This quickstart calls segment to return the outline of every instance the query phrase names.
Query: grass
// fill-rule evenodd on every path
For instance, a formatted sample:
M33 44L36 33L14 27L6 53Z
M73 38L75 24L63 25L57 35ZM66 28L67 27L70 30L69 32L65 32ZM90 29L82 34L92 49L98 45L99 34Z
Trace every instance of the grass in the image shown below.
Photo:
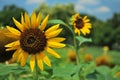
M73 77L71 77L71 73L72 74L77 71L78 68L76 67L75 62L70 62L68 58L68 52L69 48L63 48L61 49L55 49L55 50L61 57L62 58L58 59L48 54L47 54L49 57L51 61L52 65L52 66L50 69L48 66L44 65L45 69L45 71L41 72L41 71L39 72L40 80L48 80L46 79L53 80L78 80L78 77L75 73ZM81 53L78 53L84 55L90 53L88 54L92 54L95 58L96 57L103 54L103 48L101 47L82 47L79 52ZM120 56L119 51L111 50L107 52L109 53L107 54L111 54L112 55L114 59L113 58L114 64L115 62L118 66L120 62L119 60ZM33 80L30 78L33 76L31 75L31 77L27 77L28 78L24 79L21 77L19 77L20 79L17 80L28 80L26 79ZM25 65L27 66L25 67L24 68L29 71L30 67L29 69L29 65ZM88 69L90 65L87 64L88 66L87 65ZM29 64L29 62L26 63ZM23 72L24 74L26 73L24 72ZM117 69L119 69L118 67ZM89 72L88 70L87 72ZM28 73L30 74L32 73ZM20 75L22 75L21 73ZM1 75L0 77L1 79ZM91 68L90 69L91 71Z

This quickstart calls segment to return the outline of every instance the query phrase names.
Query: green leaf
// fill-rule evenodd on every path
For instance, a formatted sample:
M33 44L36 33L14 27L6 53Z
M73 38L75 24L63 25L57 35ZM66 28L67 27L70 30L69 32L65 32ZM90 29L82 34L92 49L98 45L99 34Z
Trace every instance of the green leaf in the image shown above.
M76 65L73 69L71 75L71 77L75 75L77 72L78 74L78 71L82 68L82 64L80 65Z
M58 67L54 67L53 70L53 75L57 77L70 77L71 72L72 70L71 69L75 66L71 65L67 64L67 65L60 66Z
M111 73L110 72L110 68L106 66L99 66L101 67L96 67L96 71L101 74L104 75Z
M96 66L95 62L91 62L88 64L89 63L85 64L84 63L83 69L84 67L83 72L85 76L86 76L86 75L94 73Z
M111 73L111 69L109 67L105 66L99 66L101 67L97 67L96 70L99 74L98 73L97 78L100 78L98 80L100 80L102 79L101 78L105 78L103 79L102 80L117 80L114 78L113 77Z
M1 70L0 76L6 75L10 73L13 73L18 74L22 72L23 71L25 71L16 64L11 64L13 65L9 64L11 65L0 64L0 72Z
M48 24L61 24L67 27L70 27L68 25L61 20L56 20L58 19L54 20L50 20L49 19Z
M75 37L80 43L80 45L85 42L92 42L92 39L90 38L86 38L81 36L77 36Z
M68 47L74 50L75 50L75 47L73 45L67 44Z
M77 73L81 67L79 64L79 66L71 64L66 64L61 66L55 67L53 69L53 75L56 77L66 78L66 77L70 78L71 77Z

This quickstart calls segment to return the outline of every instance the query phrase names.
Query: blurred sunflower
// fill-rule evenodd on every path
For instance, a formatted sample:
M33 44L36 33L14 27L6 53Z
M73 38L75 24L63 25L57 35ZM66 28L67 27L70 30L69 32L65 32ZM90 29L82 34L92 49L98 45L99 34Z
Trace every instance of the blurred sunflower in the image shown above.
M89 54L85 54L83 58L84 61L87 62L92 61L94 59L93 56L94 55Z
M72 24L74 28L74 32L78 34L79 36L81 31L84 35L91 33L90 32L90 30L89 30L91 27L91 23L88 22L91 20L87 19L87 17L86 15L83 19L77 12L76 14L72 16Z
M68 53L67 55L70 62L76 62L76 55L75 50L70 49L69 48Z
M44 20L43 20L41 24L40 23L42 15L40 12L37 17L34 11L31 16L31 18L30 19L27 13L21 16L21 22L22 23L18 22L14 17L13 20L15 24L19 30L13 28L9 26L7 26L7 29L12 33L8 34L6 32L6 35L17 39L17 41L15 41L4 46L7 48L6 51L15 50L16 50L12 56L14 60L17 60L17 62L20 62L20 65L23 66L25 65L28 57L30 54L30 65L31 71L34 71L35 64L37 64L40 69L43 70L43 62L49 66L50 68L51 64L49 58L47 56L44 51L46 51L52 55L57 58L60 58L60 55L55 52L52 48L61 48L65 46L65 44L59 42L61 42L65 40L65 38L59 37L55 37L59 35L62 30L62 28L59 28L59 24L53 26L46 30L45 29L48 21L49 15L46 16Z
M104 46L103 49L104 54L107 54L108 50L109 52L109 47L108 46Z
M120 77L120 71L116 73L115 72L114 78Z
M11 42L15 41L15 39L8 37L3 33L5 33L9 31L5 28L2 29L0 29L0 63L8 62L9 63L13 63L11 57L12 59L13 51L5 51L5 47L3 46Z
M114 64L110 62L111 56L107 55L102 55L96 58L96 65L99 66L103 65L111 67L111 68L115 66Z

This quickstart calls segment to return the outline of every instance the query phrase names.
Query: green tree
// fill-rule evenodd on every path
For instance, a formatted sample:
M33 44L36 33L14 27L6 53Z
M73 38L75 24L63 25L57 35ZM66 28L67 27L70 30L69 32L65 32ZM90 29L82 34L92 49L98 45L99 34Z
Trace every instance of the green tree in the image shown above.
M93 42L95 45L102 46L106 45L110 47L111 49L115 44L116 46L116 43L118 48L120 44L120 35L119 37L120 31L120 23L119 25L120 21L120 14L116 13L112 15L114 16L113 17L105 22L100 20L96 20L93 24L93 28L92 33Z
M116 28L119 27L120 23L120 13L114 13L111 19L107 20L107 23L111 25L114 30Z
M25 10L14 5L8 5L10 6L7 5L5 6L4 6L2 10L0 12L0 25L4 26L9 25L14 27L15 26L13 22L12 17L16 17L14 18L18 20L19 22L21 17L21 16L22 15L20 14L25 12Z
M66 5L64 4L57 4L53 6L48 6L47 4L43 3L44 4L40 4L40 5L36 10L36 12L41 12L45 15L50 14L50 19L58 19L62 20L67 23L69 23L70 18L75 12L74 5L70 3Z

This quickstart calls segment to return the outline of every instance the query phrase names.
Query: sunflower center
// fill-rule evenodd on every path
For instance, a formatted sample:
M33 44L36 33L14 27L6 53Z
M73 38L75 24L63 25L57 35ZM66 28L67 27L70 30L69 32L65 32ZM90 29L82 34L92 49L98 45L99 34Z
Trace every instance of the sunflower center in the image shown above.
M75 21L76 25L76 26L78 29L82 29L84 26L83 20L80 18Z
M21 47L24 51L29 53L30 54L35 54L39 52L43 51L46 46L47 42L47 40L45 36L44 32L40 31L42 30L36 29L26 29L25 31L21 33L20 40L20 45Z
M34 43L36 39L32 36L28 38L27 43L30 44Z

